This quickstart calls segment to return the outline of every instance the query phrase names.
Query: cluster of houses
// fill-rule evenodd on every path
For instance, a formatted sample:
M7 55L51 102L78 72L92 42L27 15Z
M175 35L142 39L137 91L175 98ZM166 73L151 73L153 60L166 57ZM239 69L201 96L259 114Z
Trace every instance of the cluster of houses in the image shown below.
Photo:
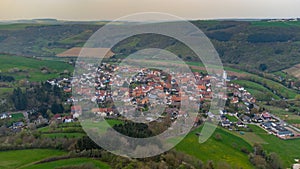
M256 100L248 91L239 85L235 84L230 84L227 89L233 93L233 95L230 99L230 104L234 104L244 108L244 113L237 114L236 112L232 113L228 113L225 111L220 111L220 117L221 119L220 124L222 127L226 127L231 129L233 125L234 126L238 128L245 127L247 127L247 124L254 124L259 126L271 134L273 134L278 137L284 139L286 139L294 136L294 134L291 130L287 129L284 125L281 120L273 115L266 111L259 113L255 114L251 114L249 106L250 107L259 109L259 107L255 104ZM227 114L237 119L237 121L235 122L229 120Z
M192 74L186 73L176 73L172 72L169 74L159 70L134 68L103 63L101 65L91 64L85 64L84 62L77 64L88 72L79 76L67 78L54 79L46 81L52 86L56 85L64 91L68 93L72 92L80 95L79 100L74 97L67 98L68 103L73 104L70 116L65 116L55 115L52 120L65 123L72 122L82 114L84 108L76 104L83 100L102 106L85 110L102 117L118 117L125 114L130 114L130 112L139 112L146 115L148 110L157 105L169 105L164 111L174 120L181 116L185 116L188 114L180 110L181 101L197 101L200 105L205 100L209 101L214 97L220 98L224 100L228 100L230 104L234 104L243 109L243 113L228 113L224 110L220 110L220 126L232 128L230 127L244 128L250 123L259 125L264 129L281 138L285 138L293 136L293 132L287 129L281 124L281 120L267 112L251 115L250 111L250 107L260 109L256 104L256 100L246 89L239 85L230 83L227 87L227 91L233 95L229 96L225 93L213 94L211 87L213 82L218 86L222 86L229 81L226 72L221 75L204 75L197 72ZM147 121L152 121L161 116L161 112L147 117ZM35 121L36 125L43 123L50 123L44 119L40 118ZM0 119L10 118L7 113L0 114ZM229 120L227 115L234 116L237 120L234 122ZM113 102L123 102L122 106L117 107ZM124 76L127 74L132 74L135 76ZM17 128L19 124L13 125ZM197 92L193 92L195 88ZM193 78L196 80L189 80Z
M11 129L15 131L22 130L20 129L26 125L21 121L20 122L16 122L12 123L12 126L10 126L10 130ZM12 118L12 114L6 113L1 113L0 116L0 120L10 119Z
M268 121L261 123L261 126L268 131L273 134L276 135L276 136L284 139L289 138L294 136L294 133L286 128L280 124L272 121Z
M79 95L81 100L90 101L98 104L102 108L92 108L90 111L95 114L101 116L118 116L138 111L146 114L148 110L157 105L171 105L165 109L165 112L169 112L173 119L174 119L185 114L187 112L180 112L179 108L182 101L187 101L191 100L199 103L205 100L211 100L213 96L227 100L227 93L219 93L214 96L211 88L212 82L222 87L224 83L219 77L215 76L203 75L199 73L178 73L172 72L169 74L159 70L126 67L102 63L103 64L97 66L92 64L82 64L81 67L89 71L88 72L72 79L73 92ZM79 101L74 98L70 98L67 100L76 104L73 106L71 112L74 118L79 117L82 112L82 108L75 103ZM113 106L112 102L122 102L122 106L117 107ZM133 76L126 77L129 74L133 74ZM177 77L175 79L171 77ZM194 80L189 80L193 78Z
M71 84L72 78L57 78L48 80L47 79L47 83L53 86L56 86L60 88L63 88L64 92L70 93L72 91L71 88Z
M4 113L0 114L0 120L11 118L12 116L7 113Z

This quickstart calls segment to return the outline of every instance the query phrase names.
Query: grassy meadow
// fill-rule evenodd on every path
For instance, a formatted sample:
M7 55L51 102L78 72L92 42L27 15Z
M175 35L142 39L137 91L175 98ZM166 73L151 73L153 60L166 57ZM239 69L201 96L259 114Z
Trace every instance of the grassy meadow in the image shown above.
M4 151L0 152L0 160L1 158L0 164L0 168L3 169L12 169L21 168L29 165L39 161L43 159L51 157L58 156L66 155L68 153L61 151L57 150L37 149L33 149L29 150L22 150L8 151Z
M86 158L73 158L71 159L59 160L57 161L44 163L40 164L36 164L32 165L22 168L23 169L51 169L63 167L69 167L80 166L84 164L89 164L95 167L95 168L104 169L109 169L110 167L110 166L96 159Z
M242 147L252 152L252 146L247 142L241 138L230 133L224 129L220 128L217 129L211 138L210 138L204 143L200 145L198 141L199 139L196 133L200 132L202 128L198 128L188 134L182 142L177 145L175 149L177 150L193 156L202 160L205 162L212 160L215 162L224 161L228 163L234 167L241 167L245 169L251 169L254 167L250 163L248 159L248 155L240 151ZM221 136L219 140L215 138L217 134Z
M27 79L30 81L45 81L52 78L56 78L60 76L59 74L64 72L64 70L71 72L73 71L73 67L70 65L66 63L57 61L52 61L40 60L32 58L29 58L18 56L0 55L0 61L1 65L0 70L2 74L14 76L16 80ZM43 68L48 69L48 72L42 72Z
M299 148L300 143L300 139L284 140L280 139L273 135L268 134L266 131L257 126L253 125L249 125L249 126L253 131L256 135L263 139L263 141L266 143L262 144L264 148L267 152L274 152L278 154L284 163L285 167L289 167L290 166L294 163L294 159L299 159L300 157L300 153L299 155L300 150L300 146Z

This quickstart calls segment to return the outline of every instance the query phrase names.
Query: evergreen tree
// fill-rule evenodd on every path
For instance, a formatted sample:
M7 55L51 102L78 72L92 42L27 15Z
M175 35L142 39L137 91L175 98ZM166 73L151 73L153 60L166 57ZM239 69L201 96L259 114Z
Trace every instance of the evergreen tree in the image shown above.
M17 89L14 89L12 98L14 105L17 110L25 110L27 107L27 100L26 95L22 92L21 88L18 87Z

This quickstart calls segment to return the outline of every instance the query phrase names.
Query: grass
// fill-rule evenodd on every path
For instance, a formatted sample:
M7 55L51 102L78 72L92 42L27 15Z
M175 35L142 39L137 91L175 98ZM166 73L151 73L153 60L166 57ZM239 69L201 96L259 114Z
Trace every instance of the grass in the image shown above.
M39 26L41 25L32 24L16 23L12 24L6 24L0 25L0 30L22 30L29 26Z
M2 169L6 169L19 168L22 166L30 164L41 160L47 158L51 157L58 156L66 155L68 153L61 151L57 150L39 149L32 149L30 150L24 150L8 151L4 151L0 152L0 160L1 158L0 164L0 168Z
M63 137L70 138L78 138L82 137L86 135L86 133L82 132L75 132L69 133L68 130L73 129L75 130L79 128L81 129L80 123L62 123L64 124L60 124L59 127L52 131L49 126L37 129L42 133L42 137L55 138L65 138ZM96 123L90 121L87 123L83 122L84 127L91 128L98 128L100 131L105 132L106 130L106 128L103 123L100 122ZM123 122L119 120L111 119L106 119L107 123L112 126L120 124L123 124Z
M43 133L48 132L50 131L50 127L48 126L40 128L37 129L37 130Z
M277 107L265 105L262 106L264 107L268 110L273 114L276 115L276 116L290 124L300 124L300 116L297 115L291 112L285 110L285 109ZM289 116L286 116L287 115Z
M80 138L86 135L85 133L44 133L43 132L42 137L51 138Z
M300 124L300 116L296 115L289 115L288 119L286 121L287 123L292 124Z
M1 87L0 90L0 95L1 95L13 92L13 88L5 88Z
M226 118L230 120L232 122L238 122L238 119L234 116L226 115Z
M260 98L262 94L263 95L266 95L268 93L272 98L276 99L280 99L280 97L276 95L268 89L261 85L257 83L251 81L245 80L235 80L231 82L238 84L242 86L252 94L256 98Z
M280 92L285 95L285 98L292 99L294 99L297 94L297 92L282 85L282 84L275 82L271 80L260 77L258 77L258 81L260 81L260 83L265 82L268 87L272 89L278 91L276 92Z
M124 124L124 122L119 120L113 119L106 119L107 123L111 125L112 126L122 124Z
M18 113L16 114L12 114L12 119L15 120L23 119L24 117L23 113Z
M242 134L239 133L241 132L235 131L229 131L230 133L235 135L243 139L253 146L256 143L262 144L266 144L266 142L260 137L253 132L244 132L242 136Z
M93 33L93 31L91 30L87 30L85 31L84 31L78 34L67 38L60 41L60 43L69 44L78 43L82 43L86 41Z
M96 167L102 169L109 169L110 167L110 166L96 159L84 158L74 158L70 159L62 160L51 162L31 165L27 167L22 168L25 169L52 169L62 167L72 166L76 166L89 163L94 165Z
M42 48L42 50L50 53L58 54L63 52L67 50L64 48Z
M18 56L0 55L0 59L1 67L0 69L3 74L14 76L17 80L23 79L27 79L26 78L30 81L45 81L52 78L56 78L59 77L59 73L62 73L64 70L73 71L73 67L70 65L66 63L57 61L48 61L29 58ZM47 67L50 71L52 73L42 73L40 69L44 67ZM17 68L17 69L21 70L17 72L12 72L12 70Z
M215 162L221 161L225 161L231 165L235 167L241 167L245 169L249 169L254 168L249 162L248 155L241 152L240 149L244 147L250 151L252 151L252 146L241 138L230 133L224 129L219 128L215 131L214 135L219 134L222 139L220 140L216 140L213 135L209 140L202 144L199 144L198 139L199 139L196 133L200 132L202 128L199 128L189 133L183 141L177 145L175 149L193 156L205 162L212 160Z
M284 78L288 77L287 76L287 73L286 73L282 71L279 71L275 72L272 74L283 77Z
M284 140L280 139L273 135L268 134L268 133L259 127L255 125L249 125L249 126L253 131L254 133L264 140L265 144L262 144L264 148L268 153L273 152L277 153L283 161L285 166L285 167L289 167L294 163L294 159L299 159L300 157L300 153L299 155L300 150L300 146L299 148L300 143L300 139Z
M252 27L253 26L268 27L285 27L296 26L300 26L300 22L298 20L297 22L293 21L278 22L274 22L260 21L255 21L251 22Z
M123 121L112 119L107 119L106 122L102 121L95 121L95 122L90 120L86 120L81 123L84 129L87 130L96 130L98 134L99 133L101 134L106 132L108 128L107 124L105 123L108 123L111 127L117 124L123 124Z

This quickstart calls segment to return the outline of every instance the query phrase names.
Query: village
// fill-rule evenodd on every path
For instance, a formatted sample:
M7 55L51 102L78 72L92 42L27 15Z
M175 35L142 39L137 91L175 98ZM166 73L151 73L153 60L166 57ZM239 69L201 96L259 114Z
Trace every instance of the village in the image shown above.
M62 89L66 93L75 93L80 96L80 100L72 96L65 101L66 104L72 105L71 110L69 115L55 114L50 120L41 116L34 121L30 122L26 117L26 113L24 113L24 119L12 124L11 129L16 130L26 127L31 123L38 125L47 125L54 121L61 123L70 123L78 120L84 111L93 113L95 117L112 118L118 119L120 117L125 116L128 118L134 117L138 114L144 117L145 121L149 122L164 118L161 112L151 112L152 108L158 105L167 105L163 113L166 117L167 114L174 122L178 117L182 117L188 116L188 112L184 112L180 110L181 102L185 100L196 101L201 109L205 104L209 104L213 96L226 101L226 105L224 109L219 111L219 115L212 115L217 117L220 121L219 125L230 130L243 131L241 129L249 127L246 125L253 124L259 126L268 132L282 139L290 139L300 137L299 130L267 111L258 112L254 114L249 111L253 108L260 109L256 104L256 99L245 89L241 86L230 82L230 77L228 77L225 70L222 75L209 75L197 72L192 74L182 73L184 74L177 73L169 74L159 70L143 69L124 67L103 63L99 66L92 64L87 64L81 63L78 65L89 71L78 77L74 77L48 80L47 83L53 86L57 86ZM212 82L219 86L227 85L227 93L214 94L211 88ZM93 103L100 106L89 109L76 104L81 101L85 101ZM11 113L1 113L0 119L7 119L12 118ZM136 72L134 76L126 78L121 77L123 73L130 73ZM236 107L239 111L228 111L227 106ZM200 112L197 120L207 120ZM115 107L114 102L123 103ZM211 113L208 111L204 113L209 117ZM121 74L113 75L116 71L121 72ZM193 92L192 88L196 88L197 92ZM195 81L189 80L194 77ZM175 75L177 79L172 78Z

